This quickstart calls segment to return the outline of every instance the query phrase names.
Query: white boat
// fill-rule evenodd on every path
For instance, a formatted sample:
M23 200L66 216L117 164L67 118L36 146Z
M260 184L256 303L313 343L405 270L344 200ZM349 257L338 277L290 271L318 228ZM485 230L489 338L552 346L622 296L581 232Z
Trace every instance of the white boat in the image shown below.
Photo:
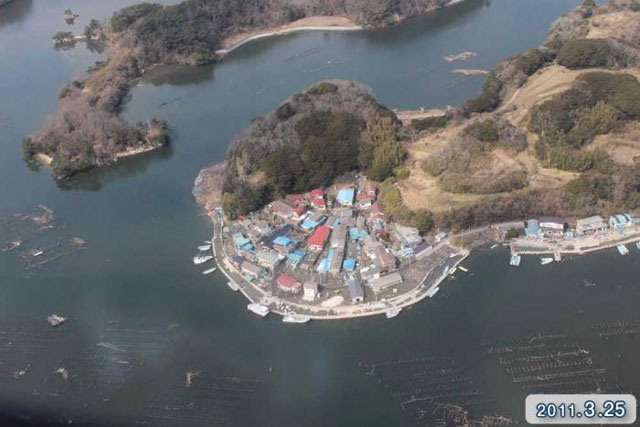
M205 240L202 242L206 245L211 245L212 243L212 241L210 240Z
M206 256L202 255L198 255L193 258L193 263L197 265L202 264L214 258L212 257L214 256L208 255Z
M640 248L640 241L636 242L636 246L639 250Z
M207 251L211 250L211 245L201 245L200 247L199 245L197 249L200 251Z
M621 255L627 255L629 252L628 248L623 244L621 244L616 247Z
M468 269L463 266L458 266L458 269L466 273L470 272L469 271Z
M449 268L448 275L452 276L457 270L457 267L452 267L450 270Z
M240 288L235 282L231 281L230 281L226 284L228 284L229 288L236 292L240 290Z
M53 314L49 316L48 315L47 320L51 326L56 327L60 325L65 322L68 319L64 317L56 314Z
M399 315L402 310L402 308L400 307L398 307L390 309L384 313L387 319L390 319L395 317Z
M207 275L212 273L216 271L217 269L217 267L213 267L213 268L208 269L202 272L203 275Z
M257 303L251 303L247 305L247 309L255 314L256 314L261 317L264 317L269 314L270 311L268 307L264 305Z
M511 257L510 261L510 265L513 266L519 266L521 262L521 256L517 254L513 254Z
M500 245L498 244L493 244L490 248L490 249L494 249Z
M439 287L436 287L431 289L427 292L427 296L431 298L437 294L439 290Z
M442 276L446 276L448 274L449 270L449 265L446 265L444 268L442 275Z
M555 260L552 258L547 257L545 258L541 258L541 265L546 265L553 262Z
M306 323L310 321L311 317L310 316L293 313L288 314L284 315L282 321L285 323Z

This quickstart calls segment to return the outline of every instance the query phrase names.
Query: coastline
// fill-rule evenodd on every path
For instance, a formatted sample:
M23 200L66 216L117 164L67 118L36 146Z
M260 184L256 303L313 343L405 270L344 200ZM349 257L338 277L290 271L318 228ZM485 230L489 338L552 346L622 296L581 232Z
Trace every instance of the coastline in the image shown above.
M293 26L284 26L262 31L256 34L251 32L228 38L222 45L228 44L228 47L215 51L215 54L222 58L244 45L256 40L306 31L358 31L366 28L352 23L349 25L308 25L300 24ZM237 42L234 39L239 39ZM234 40L230 43L229 40Z

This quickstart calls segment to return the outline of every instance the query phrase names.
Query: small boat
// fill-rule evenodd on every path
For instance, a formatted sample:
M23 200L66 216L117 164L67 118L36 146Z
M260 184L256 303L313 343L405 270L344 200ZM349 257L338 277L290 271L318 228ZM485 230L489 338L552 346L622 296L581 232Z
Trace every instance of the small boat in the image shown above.
M201 245L200 247L199 245L197 249L200 251L207 251L211 250L211 245Z
M513 266L519 266L521 262L521 256L517 254L514 253L511 257L510 260L510 265Z
M557 262L561 262L562 259L561 254L560 252L555 252L554 255L554 260Z
M193 263L197 265L202 264L214 258L212 257L214 256L208 255L206 256L200 255L197 256L193 258Z
M494 244L489 248L493 250L494 249L500 245L498 244Z
M293 313L288 314L284 315L282 321L285 323L307 323L311 320L310 316Z
M251 303L247 305L247 309L257 315L261 317L264 317L269 314L270 311L268 307L264 305L257 303Z
M206 245L211 245L212 243L212 241L210 240L205 240L202 242Z
M448 274L449 270L449 265L446 265L444 268L442 275L442 276L446 276Z
M449 269L448 274L450 276L451 276L457 271L457 267L453 267Z
M395 317L399 315L402 310L402 308L400 307L398 307L390 309L384 313L387 319L390 319Z
M49 316L48 315L47 320L51 326L56 327L60 325L65 322L68 319L57 314L53 314Z
M42 255L44 252L41 250L36 250L32 252L32 256L35 257Z
M547 257L545 258L541 258L541 265L546 265L553 262L555 260L552 258Z
M469 271L468 269L463 266L458 266L458 269L466 273L470 272Z
M202 272L203 275L207 275L212 273L216 271L217 269L217 267L213 267L213 268L208 269Z
M436 287L431 289L427 292L427 296L431 298L436 295L439 291L439 287Z
M231 281L230 280L227 284L231 290L232 289L235 293L236 292L240 290L240 288L235 282Z
M636 242L636 246L639 250L640 248L640 241Z
M629 252L628 248L623 244L621 244L617 246L618 252L619 250L620 255L627 255Z

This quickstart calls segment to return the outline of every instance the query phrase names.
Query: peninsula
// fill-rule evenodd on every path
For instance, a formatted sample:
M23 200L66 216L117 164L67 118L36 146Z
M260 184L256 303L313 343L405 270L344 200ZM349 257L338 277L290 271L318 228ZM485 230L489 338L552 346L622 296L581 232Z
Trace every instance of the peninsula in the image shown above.
M229 281L251 300L281 314L293 313L318 318L336 318L385 313L412 304L434 291L473 246L525 234L512 245L512 265L520 264L519 253L543 254L580 253L617 245L621 255L628 252L624 244L640 239L640 148L637 135L640 128L640 4L635 1L614 0L600 7L590 0L552 24L547 40L538 47L506 60L488 74L481 94L458 107L440 111L394 112L377 103L370 90L354 82L323 81L283 102L275 111L253 121L250 127L231 142L225 163L201 171L193 193L215 222L214 252ZM461 60L452 54L445 61Z
M354 29L392 25L412 16L454 3L459 0L357 0L346 2L323 2L314 0L186 0L178 4L169 6L147 3L127 7L115 13L108 22L102 23L92 20L81 37L87 40L99 40L106 45L108 59L92 66L83 77L70 83L60 90L58 110L42 130L23 141L23 151L26 161L50 164L54 178L65 179L80 171L113 163L122 156L151 150L169 143L169 130L166 123L149 119L147 123L129 124L120 115L129 97L131 86L150 68L166 65L201 65L215 62L232 49L249 40L304 29ZM59 34L57 38L64 41L69 35Z

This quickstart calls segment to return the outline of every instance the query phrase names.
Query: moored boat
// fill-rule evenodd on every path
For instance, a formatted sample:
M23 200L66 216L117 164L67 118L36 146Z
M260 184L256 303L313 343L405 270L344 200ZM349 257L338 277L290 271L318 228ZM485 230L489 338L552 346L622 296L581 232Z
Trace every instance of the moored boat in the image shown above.
M310 316L293 313L288 314L284 315L282 321L285 323L306 323L310 321L311 317Z
M470 272L469 271L466 267L462 266L458 266L458 269L466 273Z
M510 265L513 266L519 266L521 262L521 256L517 254L514 253L511 257L510 260Z
M639 250L640 248L640 241L636 242L636 246Z
M494 249L500 245L498 244L493 244L490 248L490 249Z
M217 267L213 267L213 268L208 269L202 272L203 275L207 275L212 273L216 271L217 269Z
M402 308L400 307L398 307L390 309L384 313L387 319L390 319L395 317L399 315L402 310Z
M450 270L449 268L448 275L452 276L457 270L457 267L452 267Z
M437 294L439 290L439 287L436 287L431 289L427 292L427 296L431 298Z
M541 265L546 265L553 262L555 260L552 258L547 257L545 258L541 258Z
M444 268L442 275L442 276L446 276L448 274L449 270L449 265L446 265Z
M200 245L202 246L198 246L198 250L201 251L207 251L211 250L211 245Z
M251 303L247 305L247 309L257 315L261 317L264 317L269 314L270 311L268 307L264 305L257 303Z
M618 251L619 251L620 255L626 255L629 253L629 249L623 244L619 244L617 247Z
M229 281L227 284L231 290L232 289L235 293L236 292L240 290L240 287L233 281Z
M214 256L208 255L206 256L202 255L198 255L193 258L193 263L197 265L202 264L214 258L212 257Z

